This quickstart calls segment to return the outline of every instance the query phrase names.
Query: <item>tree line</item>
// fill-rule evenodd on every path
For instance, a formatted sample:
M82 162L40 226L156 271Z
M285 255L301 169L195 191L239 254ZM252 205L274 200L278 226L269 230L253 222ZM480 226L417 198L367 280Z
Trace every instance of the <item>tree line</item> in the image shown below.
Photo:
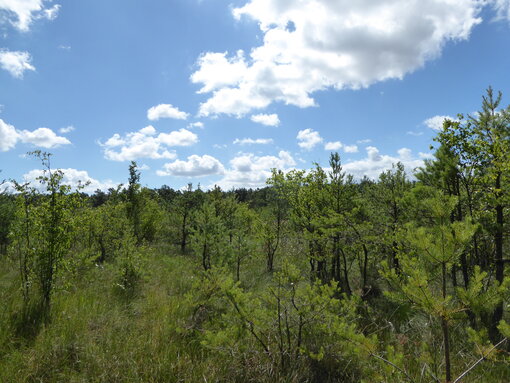
M0 317L4 330L0 332L0 365L11 363L12 350L27 349L43 330L56 324L53 302L85 283L95 283L88 276L98 268L113 275L111 288L126 305L147 299L154 258L174 259L192 264L191 270L182 271L191 285L189 291L177 294L182 310L172 335L186 340L181 350L224 366L214 379L235 381L325 382L330 381L432 382L509 381L509 300L510 296L508 218L510 162L510 107L501 107L501 95L488 88L478 113L447 120L435 138L435 156L410 175L400 162L374 179L357 180L343 171L339 153L332 153L327 168L316 164L310 169L285 172L274 168L265 188L223 191L218 187L205 191L190 184L182 190L142 188L137 163L130 163L127 185L89 195L63 184L63 173L51 167L51 154L37 151L31 154L41 161L44 171L37 185L12 181L16 193L0 193L0 283L16 287L7 295L9 302Z

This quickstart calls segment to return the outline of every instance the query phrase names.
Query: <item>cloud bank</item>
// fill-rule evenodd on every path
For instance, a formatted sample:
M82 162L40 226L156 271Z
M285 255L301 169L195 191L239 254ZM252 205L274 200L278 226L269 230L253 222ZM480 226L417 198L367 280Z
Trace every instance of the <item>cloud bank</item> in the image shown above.
M374 83L390 79L399 79L421 67L428 61L438 57L447 42L467 39L475 26L481 22L480 12L486 2L478 0L335 0L307 0L299 1L277 0L251 0L241 7L232 9L233 15L237 20L250 19L258 23L263 34L263 43L248 53L240 50L231 55L227 52L206 52L197 59L197 69L191 76L191 81L201 86L198 92L209 95L208 99L200 105L199 114L203 116L222 114L241 116L254 110L261 110L276 101L304 108L317 105L312 96L314 92L330 88L341 89L356 89L366 87Z
M48 149L70 144L72 143L66 138L58 135L50 129L43 127L33 131L25 130L18 130L13 126L0 119L0 151L6 152L14 148L18 142L30 144L37 147Z
M154 127L150 125L135 132L128 133L122 136L117 133L112 136L105 143L99 143L104 149L105 158L114 161L128 161L142 158L157 159L174 159L176 156L175 152L168 150L169 147L186 146L190 146L198 142L198 136L194 133L184 128L168 133L158 133Z

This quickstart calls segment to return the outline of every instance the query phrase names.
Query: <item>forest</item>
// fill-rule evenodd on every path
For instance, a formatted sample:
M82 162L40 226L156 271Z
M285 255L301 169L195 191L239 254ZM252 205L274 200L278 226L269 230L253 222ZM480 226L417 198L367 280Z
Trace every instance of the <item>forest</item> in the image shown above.
M142 187L140 170L134 161L126 171L126 183L114 189L87 194L64 183L61 170L52 168L52 154L38 151L29 153L45 170L37 185L5 179L0 198L0 382L456 382L510 382L510 235L510 107L503 106L501 94L488 88L478 112L446 121L433 142L434 157L418 169L406 169L399 162L375 179L357 179L343 171L339 153L331 153L327 168L314 163L309 169L284 172L275 168L264 189L204 190L191 184L181 190Z

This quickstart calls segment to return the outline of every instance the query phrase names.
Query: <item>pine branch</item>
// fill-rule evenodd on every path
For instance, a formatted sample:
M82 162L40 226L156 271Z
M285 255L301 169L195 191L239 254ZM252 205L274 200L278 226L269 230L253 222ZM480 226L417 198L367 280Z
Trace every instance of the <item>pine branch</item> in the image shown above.
M486 359L489 354L499 346L509 339L508 338L504 338L490 349L489 351L478 360L470 367L466 370L458 377L451 383L458 383L470 372L479 364Z

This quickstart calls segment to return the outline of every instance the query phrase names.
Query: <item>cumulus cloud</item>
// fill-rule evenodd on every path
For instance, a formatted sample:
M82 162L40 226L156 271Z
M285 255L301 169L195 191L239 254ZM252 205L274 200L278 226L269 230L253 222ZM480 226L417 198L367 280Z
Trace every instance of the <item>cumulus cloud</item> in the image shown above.
M60 169L63 173L62 183L71 186L72 189L77 189L79 185L83 185L85 187L81 190L86 193L93 193L98 189L105 191L110 188L114 188L119 184L109 180L100 181L89 176L87 171L70 168ZM23 175L24 182L30 182L36 189L40 184L37 178L43 176L44 176L44 171L40 169L34 169Z
M273 143L273 139L267 138L253 139L249 138L239 139L238 138L233 141L233 144L245 145L260 144L271 144Z
M50 129L46 128L39 128L33 131L23 130L18 130L13 126L0 119L0 151L7 151L14 148L18 142L31 144L38 147L47 148L54 148L63 145L72 144L67 138L59 136Z
M266 181L271 175L271 169L275 168L287 171L297 164L290 153L286 151L280 151L277 156L257 156L251 153L243 154L237 156L230 160L230 168L226 170L223 178L215 183L224 189L228 189L240 187L257 188L265 186Z
M179 110L178 108L173 106L170 104L161 104L151 107L147 112L147 118L152 121L156 121L163 118L167 118L185 120L188 118L189 114Z
M325 150L338 150L342 148L343 146L343 145L340 141L336 141L334 142L327 142L325 145Z
M177 156L174 151L169 151L167 147L184 146L190 146L198 141L198 136L194 133L186 129L182 129L168 133L158 133L154 127L150 125L135 132L131 132L122 136L116 133L105 142L100 144L104 149L105 158L114 161L128 161L142 158L157 159L173 159Z
M299 131L297 136L298 142L298 146L304 149L309 150L313 149L316 145L320 144L323 140L319 133L310 128Z
M186 129L182 128L178 130L167 133L163 133L159 134L158 139L164 144L170 146L190 146L198 142L198 136L194 133Z
M191 82L201 85L199 93L209 93L209 98L200 106L199 114L206 116L220 114L243 115L257 109L263 109L275 101L302 107L317 105L312 97L313 92L330 88L339 89L356 89L389 79L399 79L421 67L428 61L438 57L447 42L468 39L473 28L481 22L480 13L485 2L478 0L381 0L377 1L319 0L296 1L280 0L250 0L243 6L233 9L233 15L237 20L246 17L257 21L263 34L263 43L249 52L238 51L234 54L210 52L202 53L197 62L197 69L191 76Z
M1 119L0 120L0 151L5 152L13 148L14 148L20 137L17 131L14 126L8 124Z
M9 72L13 77L22 79L25 71L35 71L35 67L31 63L31 57L28 52L16 51L11 51L4 49L0 49L0 67L5 70Z
M156 173L160 176L170 176L197 177L201 177L211 175L224 174L224 168L220 161L213 157L208 155L199 156L197 155L192 155L187 158L187 161L177 160L170 163L166 163L163 167L164 170L158 170Z
M71 125L63 128L58 129L60 130L58 131L63 134L69 133L75 130L75 127Z
M209 52L201 55L197 62L198 70L192 74L190 78L193 83L200 83L204 85L197 93L207 93L230 86L234 86L242 80L246 72L248 65L245 61L243 50L239 50L234 57L227 57L227 52L219 53L215 53Z
M346 153L356 153L358 152L358 148L357 145L345 145L343 148Z
M407 170L411 171L418 167L423 166L423 153L421 153L419 159L414 157L410 149L404 148L398 150L398 156L393 156L381 154L377 148L373 146L369 146L365 149L367 153L366 158L357 161L353 161L343 164L343 170L359 179L365 176L375 180L384 171L391 169L393 164L401 161Z
M34 20L43 19L53 20L57 17L60 5L56 4L49 8L45 6L45 3L49 3L51 1L41 0L0 0L0 16L3 10L8 21L19 30L24 32L28 31L30 26Z
M328 142L324 145L325 150L336 151L343 149L344 152L349 153L354 153L358 152L358 148L357 145L346 145L342 144L339 140L334 142Z
M427 119L423 122L424 125L431 129L438 131L442 130L443 126L444 120L449 119L447 120L458 121L454 118L455 117L438 115Z
M19 132L20 140L25 143L29 143L35 146L46 148L53 148L58 146L72 144L67 138L60 136L56 134L50 129L42 127L37 129L33 131L23 130Z
M268 126L277 126L281 123L277 114L255 114L257 115L252 115L250 119L254 122L257 123Z

